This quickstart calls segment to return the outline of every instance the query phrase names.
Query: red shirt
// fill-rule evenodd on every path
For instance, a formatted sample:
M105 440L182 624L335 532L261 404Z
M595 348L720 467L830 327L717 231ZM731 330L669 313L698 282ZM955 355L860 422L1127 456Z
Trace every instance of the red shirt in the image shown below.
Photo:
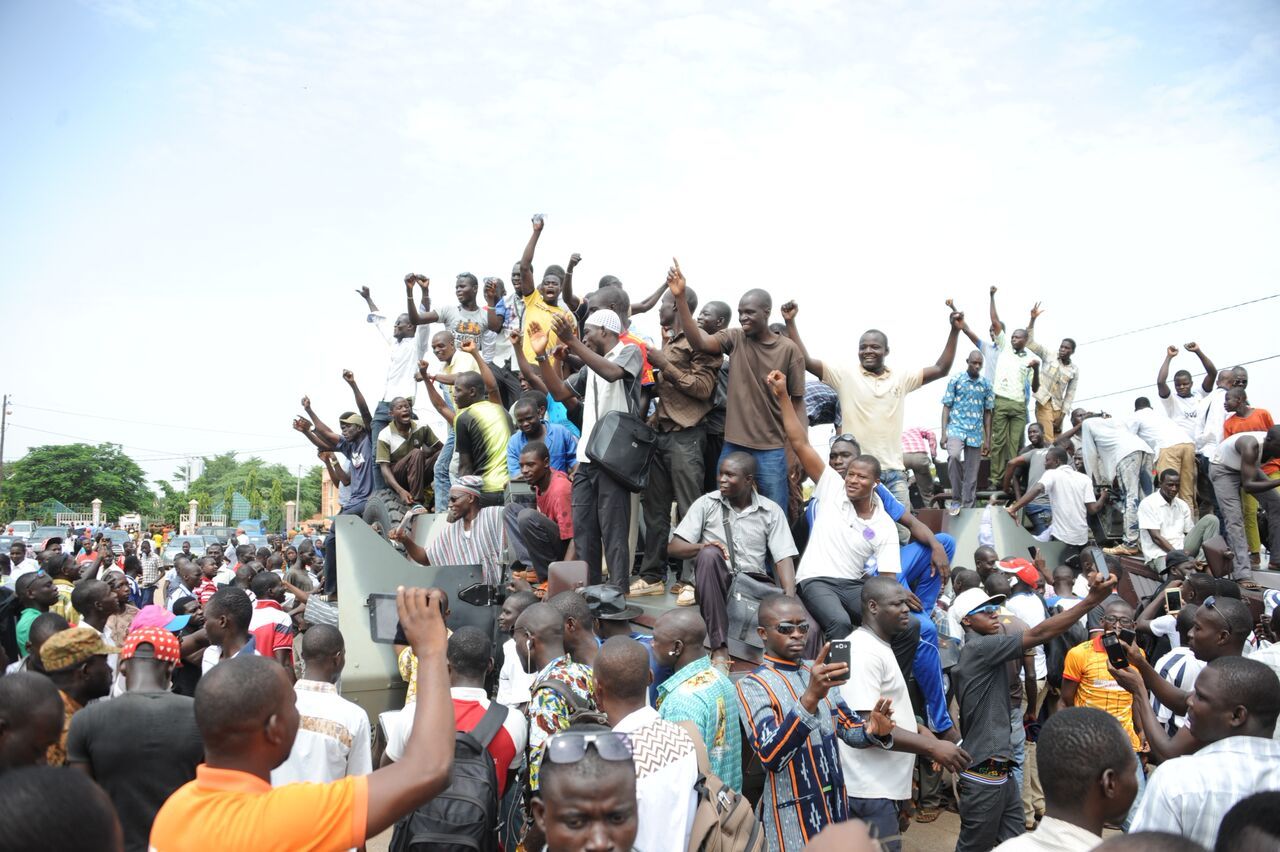
M536 504L538 511L557 523L561 540L571 540L573 536L572 509L572 487L569 479L563 472L552 469L550 481L546 489L539 492L535 487Z
M218 589L217 585L212 579L206 578L202 578L201 582L197 587L195 591L195 596L202 607L205 606Z
M283 611L281 604L274 600L260 600L256 601L249 629L250 634L254 637L257 652L264 656L273 656L277 650L288 650L292 659L294 632L291 618Z
M628 330L621 335L619 339L623 343L636 345L640 350L642 354L641 386L646 387L654 384L655 378L653 369L648 359L648 347L643 341Z
M516 754L516 748L511 736L504 726L499 729L487 748L494 762L498 786L498 796L500 800L505 792L509 771ZM455 729L460 732L470 732L479 724L487 708L477 701L454 698Z

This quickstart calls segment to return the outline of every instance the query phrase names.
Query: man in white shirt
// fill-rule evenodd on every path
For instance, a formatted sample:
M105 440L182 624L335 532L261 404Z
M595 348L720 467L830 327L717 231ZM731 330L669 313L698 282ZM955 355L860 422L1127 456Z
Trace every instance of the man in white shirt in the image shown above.
M365 775L372 772L370 727L367 714L360 706L340 696L335 686L345 665L345 646L343 636L336 628L325 625L313 625L302 635L301 650L304 676L295 684L296 704L301 720L289 758L271 772L271 784L275 786L296 782L332 782L349 775Z
M1144 441L1156 455L1155 470L1174 469L1181 475L1181 483L1179 495L1192 510L1194 516L1196 503L1195 488L1197 472L1194 441L1188 437L1186 431L1171 419L1155 411L1146 397L1140 397L1135 402L1135 411L1126 424L1130 430Z
M419 361L425 352L425 335L416 332L418 313L414 298L414 285L420 283L425 297L428 281L425 277L410 273L405 278L407 297L407 312L397 316L389 334L387 328L387 318L379 312L372 300L367 286L357 291L364 299L369 310L367 321L375 327L387 345L389 360L383 394L373 413L370 436L374 447L380 433L391 420L390 402L399 397L407 398L412 406L416 390L416 378ZM373 468L375 489L383 487L381 472Z
M1142 486L1142 472L1150 470L1153 457L1150 447L1140 438L1128 430L1123 423L1104 415L1085 413L1079 417L1078 425L1063 436L1080 432L1085 470L1098 485L1109 485L1114 479L1119 487L1124 515L1124 528L1122 544L1106 551L1120 555L1137 555L1139 534L1137 509L1141 500L1146 494Z
M530 688L534 681L534 676L524 671L517 652L513 638L507 638L503 645L503 661L499 676L496 699L500 703L513 708L521 708L530 701ZM503 603L497 619L501 634L511 637L515 623L525 608L539 600L531 591L519 591L509 594Z
M638 386L644 358L638 346L621 342L622 322L614 310L600 309L591 314L584 323L585 335L579 340L567 318L556 315L552 329L536 329L531 325L527 332L536 355L536 363L549 392L557 401L582 410L582 426L578 449L578 465L573 480L574 547L577 558L587 562L590 584L602 583L602 555L609 566L609 582L626 593L630 584L631 555L630 544L632 497L624 485L587 457L586 452L595 426L607 412L633 412L638 402ZM548 369L548 332L553 332L585 366L565 383L557 369Z
M1163 831L1182 835L1208 848L1213 846L1223 818L1233 805L1258 791L1280 789L1280 742L1273 739L1280 703L1280 681L1267 665L1247 658L1232 656L1213 659L1198 676L1188 702L1188 726L1195 739L1207 744L1191 755L1164 761L1150 778L1130 831Z
M1061 446L1054 445L1045 456L1045 471L1038 483L1026 491L1020 498L1005 509L1016 520L1018 511L1043 493L1049 495L1052 521L1048 529L1037 538L1041 540L1053 539L1068 545L1067 557L1079 553L1089 539L1088 515L1098 512L1107 502L1107 489L1103 488L1095 499L1092 480L1087 476L1074 470L1070 465L1067 451Z
M11 570L7 581L10 586L16 586L17 579L25 574L37 571L40 567L36 559L28 557L28 550L25 542L21 540L14 540L10 546L9 554L11 565Z
M1218 372L1212 361L1193 341L1183 347L1198 357L1205 372L1200 386L1194 386L1192 374L1184 369L1174 373L1172 393L1167 383L1170 363L1178 353L1178 346L1168 346L1166 356L1157 375L1156 384L1158 395L1169 418L1183 430L1188 439L1194 442L1199 431L1197 414L1202 398L1214 390Z
M1101 844L1104 825L1118 823L1126 815L1137 793L1137 764L1128 736L1118 722L1104 711L1086 707L1070 707L1058 711L1043 725L1038 742L1039 756L1046 802L1046 814L1035 831L1007 840L995 848L995 852L1086 852Z
M1179 472L1172 468L1162 468L1159 472L1156 491L1142 500L1139 506L1140 546L1146 565L1161 574L1165 573L1165 556L1172 550L1180 550L1197 559L1203 542L1218 535L1220 523L1214 515L1206 515L1193 525L1191 508L1179 495L1182 480Z
M626 636L614 636L602 645L594 660L595 700L615 732L627 734L631 741L635 764L638 825L635 848L649 852L683 852L688 846L697 799L694 787L699 776L694 741L683 727L660 718L659 713L647 704L651 674L648 651L639 642Z
M927 728L918 727L906 683L889 641L893 636L910 628L911 616L907 601L907 590L891 577L871 577L862 588L863 625L850 635L850 658L858 663L850 667L850 679L837 688L846 705L867 717L881 698L892 699L895 719L892 749L854 749L841 742L838 748L852 815L874 826L878 837L889 838L898 834L898 803L910 799L915 755L921 755L957 773L967 768L969 756L953 743L937 738ZM885 852L897 852L901 847L900 841L882 841Z

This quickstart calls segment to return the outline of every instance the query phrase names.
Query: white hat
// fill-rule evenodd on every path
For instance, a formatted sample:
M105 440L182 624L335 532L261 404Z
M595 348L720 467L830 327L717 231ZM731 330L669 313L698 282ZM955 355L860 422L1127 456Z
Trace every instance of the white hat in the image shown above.
M600 309L588 316L585 322L585 326L599 326L618 335L622 334L622 325L618 314L612 310L608 309Z
M988 595L985 590L979 587L966 590L956 597L949 609L958 619L962 619L980 608L989 604L1002 604L1006 599L1004 595Z

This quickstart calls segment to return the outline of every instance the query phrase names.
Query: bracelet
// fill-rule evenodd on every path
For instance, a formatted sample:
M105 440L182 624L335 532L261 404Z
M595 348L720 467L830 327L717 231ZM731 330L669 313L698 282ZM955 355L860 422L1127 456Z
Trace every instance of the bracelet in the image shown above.
M538 354L535 359L538 362L544 362L548 360L548 356L545 354Z

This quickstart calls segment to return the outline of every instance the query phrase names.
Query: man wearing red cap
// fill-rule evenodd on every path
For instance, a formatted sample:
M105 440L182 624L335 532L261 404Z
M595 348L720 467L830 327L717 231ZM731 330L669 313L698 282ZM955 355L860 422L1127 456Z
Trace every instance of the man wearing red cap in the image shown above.
M120 668L127 691L118 697L87 706L73 717L67 741L67 762L91 776L109 795L120 817L127 851L145 850L156 812L174 790L191 780L204 757L203 745L195 720L193 699L170 692L172 670L182 662L179 638L163 627L151 626L130 631L120 653Z

